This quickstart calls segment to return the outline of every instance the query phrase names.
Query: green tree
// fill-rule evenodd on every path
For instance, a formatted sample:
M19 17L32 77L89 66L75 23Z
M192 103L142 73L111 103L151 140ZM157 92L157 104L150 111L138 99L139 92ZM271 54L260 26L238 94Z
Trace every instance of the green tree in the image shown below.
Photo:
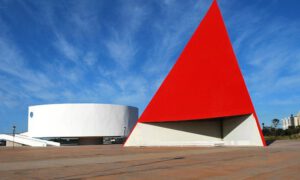
M275 118L275 119L272 120L273 127L276 129L280 121L280 120Z
M275 119L272 120L272 122L274 129L274 133L276 137L277 135L277 131L276 130L278 125L280 121L280 120L275 118Z

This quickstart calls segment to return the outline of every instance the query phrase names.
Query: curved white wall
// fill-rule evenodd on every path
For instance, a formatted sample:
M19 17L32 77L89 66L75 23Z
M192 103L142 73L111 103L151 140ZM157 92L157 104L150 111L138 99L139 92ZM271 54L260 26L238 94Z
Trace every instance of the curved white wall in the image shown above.
M49 105L44 105L30 106L28 113L28 136L35 137L87 137L110 136L124 136L124 127L126 127L125 132L126 137L135 124L138 118L138 109L134 107L118 105L102 104L51 104Z

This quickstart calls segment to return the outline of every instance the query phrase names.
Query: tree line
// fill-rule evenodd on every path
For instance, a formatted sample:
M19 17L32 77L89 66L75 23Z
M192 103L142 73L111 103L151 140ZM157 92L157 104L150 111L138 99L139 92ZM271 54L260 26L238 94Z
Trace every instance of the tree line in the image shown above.
M262 131L264 136L288 136L299 135L300 133L300 126L289 126L289 128L284 130L281 128L277 128L278 125L280 121L279 119L273 119L272 122L272 126L265 126L263 122L262 125Z

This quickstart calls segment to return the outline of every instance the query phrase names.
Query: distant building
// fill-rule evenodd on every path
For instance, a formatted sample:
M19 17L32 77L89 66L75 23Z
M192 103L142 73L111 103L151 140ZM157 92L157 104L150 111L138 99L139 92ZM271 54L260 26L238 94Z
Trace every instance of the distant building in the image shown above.
M111 143L116 143L128 136L133 127L136 123L138 118L138 108L130 106L109 104L91 104L88 103L84 104L51 104L30 106L28 110L28 132L10 135L6 134L0 134L0 145L5 145L1 140L6 141L6 146L17 146L22 145L43 147L47 146L74 145L80 145L103 144L106 138L107 139L115 140Z
M282 119L282 124L283 130L288 129L290 127L295 127L300 126L300 112L296 115L298 116L294 116L292 113L290 117L286 117Z

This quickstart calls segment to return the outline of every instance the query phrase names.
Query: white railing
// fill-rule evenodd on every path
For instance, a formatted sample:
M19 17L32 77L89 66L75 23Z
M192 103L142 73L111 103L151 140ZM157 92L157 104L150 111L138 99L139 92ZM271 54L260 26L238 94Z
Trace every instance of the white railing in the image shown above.
M14 135L17 136L21 138L31 139L32 140L42 142L48 144L46 145L56 146L60 146L60 143L51 141L45 140L40 139L27 136L25 135L18 134Z
M35 138L30 137L23 135L16 134L15 136L3 134L0 134L0 139L3 139L8 141L15 142L17 143L26 145L36 147L46 147L47 145L54 146L60 146L60 143L55 142L51 141L43 140Z

